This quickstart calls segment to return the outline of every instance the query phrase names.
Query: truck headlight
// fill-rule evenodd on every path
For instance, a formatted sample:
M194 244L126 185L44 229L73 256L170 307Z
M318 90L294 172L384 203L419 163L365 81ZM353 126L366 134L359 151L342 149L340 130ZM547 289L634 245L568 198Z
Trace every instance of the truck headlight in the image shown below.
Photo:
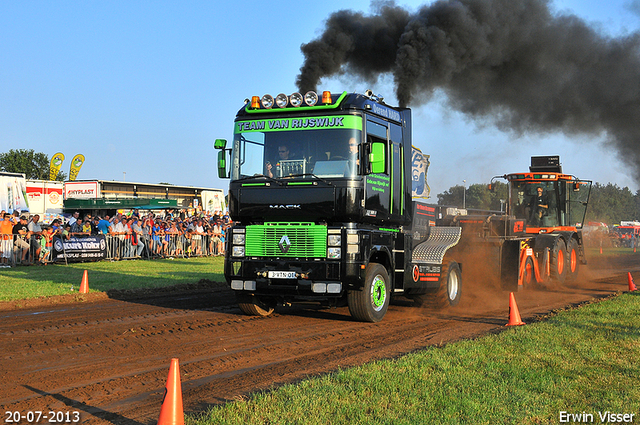
M331 246L340 246L341 244L341 235L339 234L329 234L328 237L328 245Z
M303 101L303 97L300 93L296 92L295 92L290 95L289 100L290 104L295 107L298 107L302 105Z
M328 249L327 256L328 258L333 259L340 259L341 257L341 248L337 247L329 247Z
M245 255L245 248L243 245L239 246L235 246L235 244L232 248L232 256L237 257L244 257Z
M281 93L277 95L275 99L275 102L278 107L283 108L287 106L288 102L288 98L285 94Z
M245 243L245 234L240 234L234 233L233 236L232 244L235 245L244 245Z
M270 95L268 94L266 94L262 97L261 102L262 105L265 109L269 109L273 106L274 102L274 98Z

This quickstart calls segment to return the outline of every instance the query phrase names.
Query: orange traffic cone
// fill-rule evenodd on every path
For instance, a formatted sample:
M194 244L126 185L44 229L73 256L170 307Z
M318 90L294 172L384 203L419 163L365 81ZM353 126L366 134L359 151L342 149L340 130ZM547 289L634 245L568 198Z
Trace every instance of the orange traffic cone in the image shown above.
M84 271L80 287L79 292L85 294L89 292L88 283L88 274L87 270L84 270Z
M510 293L509 312L509 322L504 326L512 326L523 325L525 324L521 319L517 305L515 299L513 292Z
M165 391L165 395L157 425L184 425L184 418L181 386L178 359L174 357L171 361L168 378Z
M629 291L636 291L637 289L637 288L634 283L632 276L630 272L628 272L628 279Z

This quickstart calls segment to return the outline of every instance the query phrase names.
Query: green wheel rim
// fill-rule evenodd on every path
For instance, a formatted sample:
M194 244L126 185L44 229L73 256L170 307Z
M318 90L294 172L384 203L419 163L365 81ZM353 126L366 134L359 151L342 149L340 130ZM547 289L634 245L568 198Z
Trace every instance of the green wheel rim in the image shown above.
M371 298L373 307L375 311L380 311L385 304L386 298L386 286L384 281L380 275L377 275L374 279L373 283L371 287Z

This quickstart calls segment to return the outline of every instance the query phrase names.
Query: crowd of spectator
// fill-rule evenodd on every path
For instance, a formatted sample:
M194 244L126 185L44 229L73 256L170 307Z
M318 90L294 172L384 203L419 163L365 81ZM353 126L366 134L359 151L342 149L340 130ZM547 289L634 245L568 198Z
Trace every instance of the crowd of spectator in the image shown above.
M217 210L213 213L197 212L189 214L187 210L168 210L158 213L133 210L129 214L117 213L111 216L73 213L71 217L53 219L50 224L42 225L38 214L29 217L16 212L11 214L4 211L0 212L0 267L8 267L14 264L46 264L52 261L52 249L55 238L68 239L75 237L79 238L104 234L107 246L107 259L122 259L209 256L223 255L225 248L225 231L232 224L229 216Z

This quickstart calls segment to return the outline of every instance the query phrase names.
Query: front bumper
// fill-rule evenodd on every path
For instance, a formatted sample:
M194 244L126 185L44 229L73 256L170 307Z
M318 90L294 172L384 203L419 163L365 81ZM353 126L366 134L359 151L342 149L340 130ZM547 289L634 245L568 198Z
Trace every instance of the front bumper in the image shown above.
M304 260L250 259L231 259L226 262L225 273L226 278L232 289L239 291L245 291L256 295L304 297L340 297L348 287L360 278L359 268L354 264L344 264L339 261L332 261L324 258ZM269 272L293 272L294 278L271 278Z

